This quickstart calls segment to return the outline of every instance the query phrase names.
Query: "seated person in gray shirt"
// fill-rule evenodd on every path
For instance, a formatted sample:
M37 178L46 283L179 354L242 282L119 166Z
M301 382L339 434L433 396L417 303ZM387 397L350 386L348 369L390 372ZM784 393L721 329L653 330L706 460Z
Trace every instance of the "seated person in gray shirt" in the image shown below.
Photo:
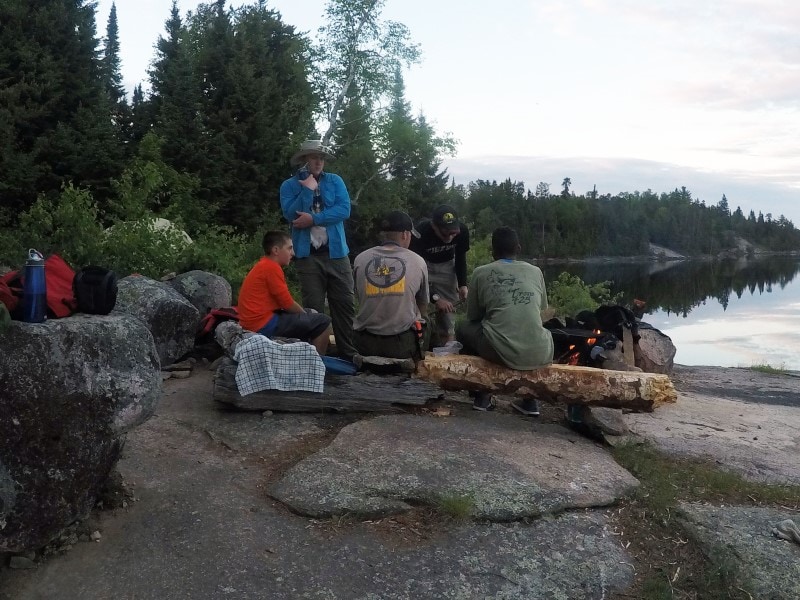
M354 261L354 275L358 307L354 322L354 344L359 354L367 356L379 356L391 358L421 360L428 343L429 332L424 323L428 301L428 270L423 258L408 249L412 236L418 236L409 215L401 211L392 211L381 220L380 225L382 243L359 254Z
M467 306L467 320L457 327L456 338L464 345L462 353L477 355L487 360L518 370L533 370L551 363L553 355L553 342L551 333L542 326L541 311L548 307L546 289L542 272L538 267L515 259L521 249L516 231L508 227L498 227L492 234L492 254L495 261L476 268L472 275ZM511 404L523 414L536 416L540 413L536 398L528 398ZM473 409L485 411L493 408L491 394L479 392L474 395Z

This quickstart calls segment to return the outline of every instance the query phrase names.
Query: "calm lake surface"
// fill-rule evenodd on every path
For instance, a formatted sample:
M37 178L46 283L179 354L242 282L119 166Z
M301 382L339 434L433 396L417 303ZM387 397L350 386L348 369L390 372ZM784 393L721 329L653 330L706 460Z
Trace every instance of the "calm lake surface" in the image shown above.
M623 293L622 304L630 306L634 298L646 301L646 309L642 319L670 336L677 349L675 363L690 365L747 366L763 364L800 371L800 257L770 257L756 260L720 261L676 261L661 263L597 263L540 265L549 283L563 271L580 276L587 284L610 280L612 291Z

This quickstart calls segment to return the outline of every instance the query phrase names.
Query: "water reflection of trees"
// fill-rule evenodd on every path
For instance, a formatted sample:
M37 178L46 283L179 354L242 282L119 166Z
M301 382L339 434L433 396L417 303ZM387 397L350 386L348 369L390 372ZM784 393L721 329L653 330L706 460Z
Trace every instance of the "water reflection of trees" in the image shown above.
M622 292L624 303L630 304L635 299L645 300L647 313L660 310L685 316L695 307L715 298L726 310L732 293L739 299L746 292L753 294L770 293L775 285L783 288L795 278L800 270L800 262L795 258L771 257L763 260L705 261L680 261L668 263L592 263L557 265L541 265L547 281L554 280L562 270L577 275L588 283L611 281L613 293Z

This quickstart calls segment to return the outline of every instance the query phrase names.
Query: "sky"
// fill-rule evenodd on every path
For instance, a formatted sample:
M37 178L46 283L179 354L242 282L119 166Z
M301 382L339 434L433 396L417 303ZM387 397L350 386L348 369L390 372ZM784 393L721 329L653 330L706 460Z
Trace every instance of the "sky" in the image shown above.
M404 73L407 101L442 133L449 133L459 142L457 154L443 162L457 183L466 184L477 179L523 181L530 190L543 181L557 191L568 176L574 193L582 194L596 188L599 194L640 191L668 192L684 186L697 198L713 206L725 195L731 208L786 216L800 227L800 41L800 2L787 0L386 0L382 17L403 23L422 50L422 60ZM146 71L170 10L172 0L116 0L124 82L129 92L139 81L147 88ZM267 6L281 13L283 21L313 36L322 22L326 0L267 0ZM104 35L112 0L98 0L97 34ZM198 6L196 0L177 1L182 15ZM255 3L228 0L229 7Z

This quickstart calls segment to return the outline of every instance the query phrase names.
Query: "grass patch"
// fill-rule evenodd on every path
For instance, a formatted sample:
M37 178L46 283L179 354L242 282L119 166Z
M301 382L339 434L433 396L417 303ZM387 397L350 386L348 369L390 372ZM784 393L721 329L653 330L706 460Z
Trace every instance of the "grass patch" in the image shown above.
M762 373L771 374L785 374L787 371L785 364L775 367L767 363L761 364L756 364L749 366L750 370Z
M464 520L469 518L472 514L475 506L474 497L468 494L463 495L458 494L440 496L434 500L434 505L439 512L448 516L456 520Z
M625 597L653 600L687 598L752 600L753 596L745 590L751 587L746 574L742 572L733 556L718 550L705 554L698 543L685 533L673 515L680 502L700 502L762 506L774 506L792 509L800 508L800 486L758 484L747 481L735 474L720 470L714 462L669 458L647 443L622 445L611 450L616 461L639 479L641 485L615 513L616 526L621 530L622 543L634 557L637 564L637 579L633 590L627 590Z
M646 504L650 509L662 514L674 508L679 501L737 504L800 506L800 486L784 485L771 485L747 481L736 474L718 469L715 464L698 460L683 460L666 457L649 444L625 444L611 450L616 461L639 479L641 485L637 493L637 499Z

